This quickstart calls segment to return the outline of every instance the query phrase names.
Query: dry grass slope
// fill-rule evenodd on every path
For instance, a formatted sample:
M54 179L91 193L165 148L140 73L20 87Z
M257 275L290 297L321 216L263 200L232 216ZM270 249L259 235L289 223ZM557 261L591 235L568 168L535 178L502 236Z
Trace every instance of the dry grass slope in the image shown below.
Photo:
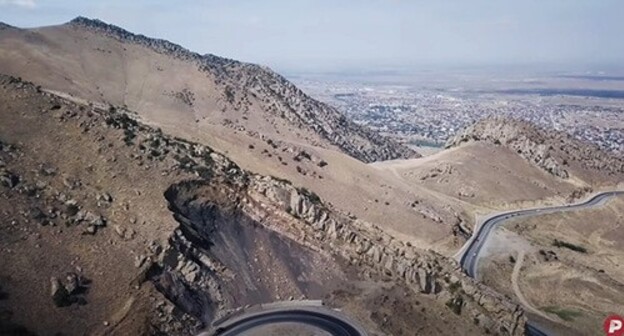
M126 106L152 123L173 125L197 123L217 126L245 133L254 137L266 137L337 149L365 162L388 159L412 157L418 155L408 148L381 136L344 118L336 109L310 98L285 79L267 68L210 55L199 55L170 42L134 34L115 26L96 20L78 18L65 25L25 30L12 28L0 30L0 73L14 75L39 84L46 88L71 94L84 99L109 103L118 106Z

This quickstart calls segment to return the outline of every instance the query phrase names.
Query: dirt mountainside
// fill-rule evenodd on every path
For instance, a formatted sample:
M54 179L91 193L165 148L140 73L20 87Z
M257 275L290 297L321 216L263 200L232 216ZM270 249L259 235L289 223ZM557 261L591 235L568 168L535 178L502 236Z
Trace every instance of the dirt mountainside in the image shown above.
M188 335L200 330L219 314L242 305L294 298L322 299L356 317L374 334L405 335L415 330L427 334L483 334L522 335L525 321L522 309L517 304L462 275L454 261L389 236L376 225L350 218L334 210L313 192L281 179L249 173L207 146L173 137L137 121L122 111L73 103L40 91L36 86L5 75L0 82L0 201L2 258L0 262L1 311L0 328L3 333L44 334L57 331L67 335L88 333L115 335L164 333L174 335Z
M32 29L21 29L5 26L0 29L0 73L18 76L52 90L66 93L91 101L127 107L151 123L173 125L198 124L243 133L250 137L279 141L300 142L319 147L335 149L365 162L397 158L417 157L417 153L364 127L358 126L340 114L336 109L311 98L285 79L268 68L211 55L200 55L170 42L134 34L123 29L100 21L79 17L64 25Z

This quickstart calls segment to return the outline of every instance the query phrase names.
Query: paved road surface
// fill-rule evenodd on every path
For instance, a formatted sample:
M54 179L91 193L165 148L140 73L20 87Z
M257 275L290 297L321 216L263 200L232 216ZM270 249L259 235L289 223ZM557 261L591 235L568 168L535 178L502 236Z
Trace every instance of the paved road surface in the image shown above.
M479 225L476 233L466 244L460 259L460 265L469 277L477 278L478 265L480 258L480 253L492 230L497 226L512 218L527 217L559 212L577 210L599 206L609 199L616 196L624 195L624 191L612 191L599 193L585 201L580 203L568 205L529 209L505 212L494 215L487 218ZM536 326L529 323L527 330L527 335L546 336L547 334L539 330Z
M222 336L236 336L251 332L255 329L280 323L295 323L310 326L326 332L333 336L367 336L366 332L345 316L339 312L326 307L294 306L286 306L284 307L277 307L257 312L243 314L226 320L218 325L213 333L200 334L199 336L207 335Z
M460 262L462 268L470 277L477 278L478 264L480 257L480 252L493 228L512 218L527 217L565 211L578 210L584 208L589 208L601 205L610 198L620 195L624 195L624 191L615 191L613 192L606 192L600 193L585 201L580 203L569 205L511 211L495 215L488 218L478 227L478 231L467 243L467 247L461 257Z

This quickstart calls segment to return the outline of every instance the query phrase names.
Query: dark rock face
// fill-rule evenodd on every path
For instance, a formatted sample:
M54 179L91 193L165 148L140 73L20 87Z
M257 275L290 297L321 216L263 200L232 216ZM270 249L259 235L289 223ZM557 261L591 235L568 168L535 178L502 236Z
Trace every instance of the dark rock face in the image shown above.
M15 187L19 184L20 180L19 176L18 175L6 170L0 169L0 185L10 188L14 188Z
M259 97L263 109L285 119L296 127L308 129L314 132L349 155L364 162L417 157L418 153L394 141L355 123L347 119L334 108L311 98L283 77L265 67L241 62L208 54L202 55L188 50L178 45L165 40L149 38L142 35L136 35L116 26L101 21L78 17L69 23L74 27L90 29L127 43L133 43L147 47L159 53L165 54L179 59L196 63L200 70L210 74L224 89L225 95L230 104L244 107L249 104L248 95Z
M525 318L522 309L515 303L468 278L458 270L456 263L430 251L424 251L402 244L375 228L364 228L353 220L333 213L324 207L322 200L285 182L254 175L243 183L230 183L223 181L188 181L172 185L165 194L170 209L180 226L169 239L168 245L158 258L148 277L164 295L183 311L201 321L208 322L214 320L215 314L232 308L279 298L277 294L287 297L324 297L320 293L329 289L332 277L322 273L326 269L340 270L346 262L357 265L363 276L382 276L404 284L415 291L431 296L444 303L454 312L476 321L485 330L503 335L520 335L524 329ZM320 249L341 257L342 263L334 263L328 258L319 263L315 261L314 252ZM262 263L263 256L269 256L269 263ZM348 281L337 275L341 282Z
M65 287L58 278L54 277L50 278L51 286L51 293L52 299L54 303L57 307L63 307L67 306L71 304L70 298L70 294L68 292Z
M51 287L51 296L54 304L58 307L66 307L75 304L79 304L83 305L86 304L86 300L84 296L87 292L89 288L90 281L82 276L75 273L67 273L63 281L57 277L53 277L50 279Z
M314 264L320 259L314 252L275 232L265 228L238 206L239 200L233 197L224 197L214 188L200 181L188 181L170 187L165 194L174 217L181 225L169 239L169 246L163 253L163 262L152 271L151 279L158 289L181 309L201 321L207 322L213 320L216 313L243 306L269 302L290 297L322 297L332 289L330 272L315 269Z
M301 231L296 234L314 242L313 245L321 245L331 241L333 251L349 259L351 263L368 270L372 273L376 272L405 283L415 291L430 295L445 303L451 302L449 309L460 315L469 317L485 330L502 335L523 335L526 319L522 308L512 301L468 277L460 271L455 261L441 256L432 251L425 251L401 243L390 237L375 227L365 229L354 220L329 211L320 200L285 183L264 177L252 181L249 194L261 198L263 204L274 204L272 211L277 212L281 208L300 220L295 226Z
M14 29L16 28L12 26L2 22L0 22L0 30L13 29Z

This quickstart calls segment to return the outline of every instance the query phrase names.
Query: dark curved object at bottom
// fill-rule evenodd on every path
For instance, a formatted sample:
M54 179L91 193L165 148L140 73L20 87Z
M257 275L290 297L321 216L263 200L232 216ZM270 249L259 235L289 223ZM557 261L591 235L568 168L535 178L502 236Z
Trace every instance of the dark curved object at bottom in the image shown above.
M530 336L548 336L548 335L529 323L527 323L525 330L525 335Z
M239 320L225 328L216 329L215 335L222 336L230 336L239 335L244 332L261 326L289 322L304 324L318 328L329 333L334 336L366 336L349 323L335 316L307 310L290 310L286 311L276 311L258 314Z

